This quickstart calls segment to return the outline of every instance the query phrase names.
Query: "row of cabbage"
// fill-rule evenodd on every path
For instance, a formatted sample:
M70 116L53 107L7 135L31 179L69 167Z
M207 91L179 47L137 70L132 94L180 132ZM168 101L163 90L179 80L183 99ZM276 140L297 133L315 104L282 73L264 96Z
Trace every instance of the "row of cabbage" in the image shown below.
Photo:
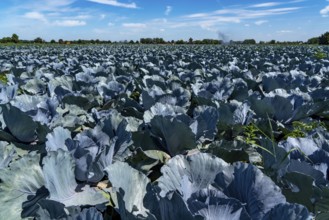
M274 46L117 46L56 47L5 47L0 49L0 202L0 219L148 219L290 219L329 219L329 131L329 60L316 58L315 53L329 53L329 48L301 46L288 47Z

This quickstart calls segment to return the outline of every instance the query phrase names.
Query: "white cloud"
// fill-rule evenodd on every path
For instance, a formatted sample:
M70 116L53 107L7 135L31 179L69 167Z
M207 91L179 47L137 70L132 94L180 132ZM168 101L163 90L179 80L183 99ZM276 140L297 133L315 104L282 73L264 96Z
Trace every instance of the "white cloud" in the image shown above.
M41 21L46 23L47 21L46 16L43 14L39 12L35 11L31 12L29 12L25 13L23 17L30 19L37 20Z
M102 4L110 5L113 6L117 7L130 8L134 9L138 8L136 4L137 3L131 2L133 3L125 3L119 2L116 0L88 0L88 1L97 3Z
M51 12L62 12L69 11L73 11L77 10L69 7L77 0L74 0L29 0L25 0L24 3L19 6L18 7L18 8L36 11L41 12L46 12L44 11Z
M268 3L264 3L256 4L249 7L256 8L271 7L280 5L283 3L277 2L266 2Z
M327 6L321 10L320 11L320 15L321 13L322 17L328 17L329 15L329 5Z
M92 18L92 17L91 15L83 14L79 14L81 15L71 16L67 16L65 17L61 16L60 18L64 20L84 20Z
M184 16L184 18L189 19L207 19L221 16L226 18L228 17L240 19L246 19L259 18L269 16L279 15L291 13L300 9L302 9L299 7L287 7L283 8L265 9L258 10L242 9L226 9L218 10L211 12L207 13L203 13L191 14Z
M146 28L146 24L142 23L123 23L122 26L126 28Z
M255 24L259 26L268 22L268 20L259 20L253 23L255 23Z
M172 9L172 6L166 6L165 15L167 15L167 16L171 13Z
M102 20L106 18L106 14L101 14L100 16L100 20Z
M109 21L108 26L111 26L109 27L116 25L114 23L110 22Z
M68 27L81 26L85 26L86 24L86 22L85 21L77 20L57 20L53 22L53 25L57 26Z
M285 34L286 33L293 33L293 31L291 30L279 30L281 31L277 31L277 33Z
M303 2L306 0L291 0L293 1L279 2L268 2L256 4L249 6L251 8L265 8L279 6L279 5L292 4Z

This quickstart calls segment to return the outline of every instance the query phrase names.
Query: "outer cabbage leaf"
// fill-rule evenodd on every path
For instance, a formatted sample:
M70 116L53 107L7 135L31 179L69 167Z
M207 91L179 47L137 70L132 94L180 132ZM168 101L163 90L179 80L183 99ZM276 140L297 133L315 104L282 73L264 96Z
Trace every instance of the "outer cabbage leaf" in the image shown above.
M86 130L83 132L77 135L76 139L79 141L79 145L75 151L74 156L76 159L76 178L81 181L99 182L104 176L104 168L110 165L114 160L122 160L130 154L129 147L132 143L131 138L131 133L126 130L127 122L121 118L114 115L112 115L104 121L99 122L97 126L93 129Z
M252 219L260 219L271 209L276 205L282 203L286 202L285 196L283 196L279 187L275 185L271 179L263 174L259 169L252 165L241 163L236 163L232 168L234 169L220 171L216 177L214 186L221 190L229 197L235 198L245 205L247 211Z
M43 167L43 171L45 179L45 186L49 191L50 195L49 199L63 203L66 206L93 205L101 204L106 202L106 201L102 194L95 189L91 188L87 185L82 188L76 182L74 174L74 162L72 158L68 152L59 149L58 151L54 152L49 152L47 156L42 160ZM78 190L79 187L82 190Z
M126 219L157 219L154 215L150 213L156 206L156 199L155 195L150 189L150 180L142 173L129 166L127 163L121 162L118 161L104 169L106 172L113 188L111 195L114 202L116 208L120 214L121 218Z
M1 181L0 186L0 219L19 219L22 211L22 203L26 201L29 195L34 195L40 187L44 185L44 181L43 174L41 168L39 164L40 156L35 154L28 154L18 160L12 162L8 168L4 169L0 169L0 177Z
M215 190L204 189L195 193L189 198L187 202L189 208L194 215L202 216L207 220L228 220L226 219L235 220L249 220L251 219L244 207L242 203L235 199L227 198L224 194L219 191Z
M198 153L190 156L184 156L180 155L176 156L168 161L161 169L162 176L158 180L158 184L161 190L160 195L161 197L170 196L174 191L178 191L181 196L186 200L194 193L204 188L206 188L211 184L212 184L218 172L228 167L229 165L221 159L204 153Z
M191 129L184 123L174 118L168 117L156 116L150 121L151 129L151 133L152 137L158 141L163 150L173 156L188 150L195 148L196 146L195 136Z
M193 213L188 209L187 205L182 197L176 192L175 191L170 199L166 197L164 198L160 198L159 204L160 206L161 219L166 220L174 220L178 219L185 220L199 220L204 219L200 216L193 216Z
M190 126L195 134L196 134L196 139L201 141L202 142L206 141L204 140L209 140L209 141L213 140L217 131L217 123L219 118L219 114L216 108L208 106L198 106L194 111L194 116L195 122Z
M0 141L0 170L6 168L15 156L16 154L15 147L13 145L9 144L6 142Z
M17 108L8 104L4 106L2 106L2 111L4 120L9 130L19 141L24 142L32 142L36 140L37 138L37 130L38 126L36 122L33 121L31 117Z
M96 208L92 207L91 208L85 209L84 209L79 213L77 213L71 216L67 217L67 220L103 220L103 218L102 213L97 210Z
M46 139L47 137L46 146L46 150L49 151L56 151L59 149L67 150L65 143L66 140L71 138L71 132L68 130L62 127L55 127L51 133L47 134Z
M263 218L263 220L273 220L271 219L280 220L285 220L289 219L300 220L311 220L312 218L308 211L304 206L298 204L294 204L284 203L283 204L279 204L277 205L266 214Z

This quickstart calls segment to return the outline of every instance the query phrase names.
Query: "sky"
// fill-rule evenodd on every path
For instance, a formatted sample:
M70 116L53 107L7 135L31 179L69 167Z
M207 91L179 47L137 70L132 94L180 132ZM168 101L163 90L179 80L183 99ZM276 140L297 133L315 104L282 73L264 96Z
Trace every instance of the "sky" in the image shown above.
M125 40L136 40L149 37L161 37L167 40L188 40L191 36L194 40L207 38L225 40L223 41L250 39L268 41L272 39L282 41L305 41L310 38L318 36L329 31L329 0L277 0L271 1L249 0L131 0L0 0L0 38L10 36L14 33L18 34L21 39L31 40L40 37L46 40L59 39L69 40L82 39L94 39L118 41Z

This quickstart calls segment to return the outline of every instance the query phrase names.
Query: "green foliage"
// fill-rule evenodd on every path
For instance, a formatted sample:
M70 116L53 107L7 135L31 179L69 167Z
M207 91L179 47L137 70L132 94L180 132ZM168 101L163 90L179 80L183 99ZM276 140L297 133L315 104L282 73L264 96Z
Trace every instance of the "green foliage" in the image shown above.
M130 94L130 98L131 98L136 101L138 102L139 101L140 93L139 92L135 90L136 91L132 92L131 96Z
M141 38L140 41L140 43L145 44L162 44L166 43L163 38Z
M276 41L274 40L272 40L267 43L269 44L276 44Z
M257 144L258 134L257 136L258 130L258 129L255 124L250 124L246 126L245 127L244 132L245 142L248 144L252 145Z
M322 45L329 45L329 32L327 32L323 34L319 37L319 44Z
M184 40L180 39L182 40L178 40L174 43L179 44L184 44L185 43Z
M11 38L12 42L15 43L19 43L19 36L18 35L14 33Z
M256 41L253 39L245 39L243 42L243 44L256 44Z
M274 154L270 151L259 144L258 142L261 136L263 136L267 138L273 142L273 137L269 137L258 127L254 124L252 123L244 127L244 133L243 131L244 140L246 143L257 148L259 148L265 151L274 156Z
M35 39L34 38L34 43L43 43L44 41L42 38L38 37Z
M314 37L309 39L308 38L307 44L319 44L319 37Z
M292 130L285 133L284 139L287 139L288 137L297 138L302 137L306 137L307 133L313 130L318 127L323 126L324 128L323 124L322 124L318 122L305 123L300 121L294 121L292 124Z
M315 58L318 59L323 59L327 58L327 54L323 52L319 51L317 51L314 55Z
M4 84L7 84L8 80L6 74L9 73L5 71L5 72L0 73L0 82Z

